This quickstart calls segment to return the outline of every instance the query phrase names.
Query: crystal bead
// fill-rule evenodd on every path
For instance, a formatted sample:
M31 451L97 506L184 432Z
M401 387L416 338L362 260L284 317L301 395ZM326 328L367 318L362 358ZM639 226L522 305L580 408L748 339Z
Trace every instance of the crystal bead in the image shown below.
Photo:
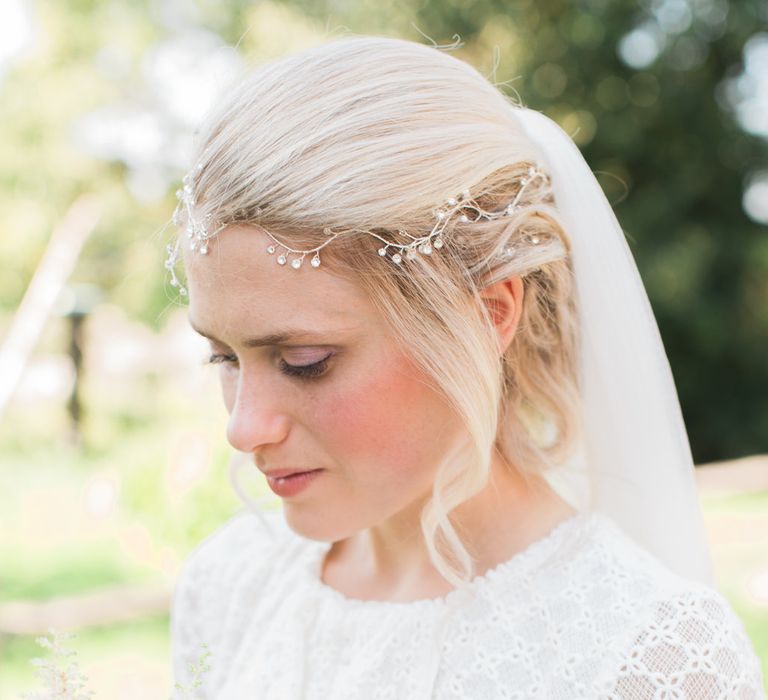
M445 219L446 215L445 212L441 211L438 211L436 215L436 218L441 221Z
M450 206L454 206L457 204L457 200L454 198L449 198L447 201L448 205Z
M406 254L406 259L411 260L415 260L418 256L418 254L413 249L409 249Z
M203 255L207 255L209 251L207 244L203 244L200 248L199 253Z
M432 253L432 248L430 244L426 243L421 245L419 249L423 254L428 255Z
M282 265L286 265L287 260L286 255L282 254L278 256L277 260L278 264Z
M461 223L467 223L469 222L469 218L468 216L464 214L465 215L461 215L460 220Z
M402 262L402 258L400 254L399 253L395 253L392 257L392 259L396 264L400 264Z
M315 255L311 260L311 265L316 268L320 266L321 262L319 256L320 255L315 254Z
M275 250L276 250L274 245L270 245L269 247L268 245L267 252L269 254L274 254Z
M184 287L180 287L179 290L179 292L181 296L185 296L187 295L187 291Z
M384 256L386 255L386 249L382 247L378 249L378 255L383 257Z
M296 258L291 261L291 265L294 269L298 269L301 267L302 263L302 259L300 258Z
M540 242L540 238L536 235L533 235L530 240L531 240L531 243L535 245L539 243Z
M434 248L439 249L443 247L443 240L440 238L436 238L434 242Z

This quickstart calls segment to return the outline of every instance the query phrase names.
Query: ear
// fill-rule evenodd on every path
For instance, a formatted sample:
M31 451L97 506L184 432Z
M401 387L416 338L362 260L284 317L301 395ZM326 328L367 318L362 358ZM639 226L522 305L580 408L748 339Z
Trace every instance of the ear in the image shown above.
M496 329L500 353L505 352L513 338L519 323L522 312L522 308L524 293L524 285L521 277L514 277L501 280L483 289L481 295Z

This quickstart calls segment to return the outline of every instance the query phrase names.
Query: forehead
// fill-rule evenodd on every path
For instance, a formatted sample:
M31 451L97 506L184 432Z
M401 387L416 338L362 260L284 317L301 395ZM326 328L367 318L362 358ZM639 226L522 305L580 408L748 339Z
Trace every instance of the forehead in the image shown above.
M298 269L277 264L275 255L267 254L267 247L275 242L258 227L233 225L220 232L211 242L208 255L200 255L184 247L184 262L188 278L190 317L194 325L224 332L241 327L250 329L263 325L266 330L297 326L321 330L325 328L378 323L378 315L362 290L350 281L340 278L322 267L314 268L307 264Z

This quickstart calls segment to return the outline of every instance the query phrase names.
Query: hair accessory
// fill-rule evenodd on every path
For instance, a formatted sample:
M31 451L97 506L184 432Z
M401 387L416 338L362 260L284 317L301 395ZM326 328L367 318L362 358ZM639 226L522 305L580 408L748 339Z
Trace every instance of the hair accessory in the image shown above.
M458 223L463 224L497 220L514 214L527 187L536 179L548 179L547 174L532 165L519 181L519 188L512 201L498 211L486 211L474 200L468 190L447 200L443 206L434 212L435 223L428 235L414 236L401 229L397 231L399 235L406 239L407 243L396 243L373 231L361 230L350 230L334 231L330 228L324 228L325 239L321 244L309 249L295 249L285 244L264 228L264 232L272 241L265 251L271 255L277 254L276 261L281 266L287 265L296 270L300 269L306 256L311 255L310 265L316 269L321 263L319 252L341 234L362 233L374 237L382 244L377 250L379 256L388 258L398 266L405 260L413 260L421 255L431 255L434 250L440 250L445 244L444 232L449 223L458 216ZM179 203L173 215L173 222L177 227L186 222L186 234L191 251L206 255L209 251L209 241L229 224L221 224L209 231L213 216L209 215L201 222L194 215L195 199L191 175L187 174L183 179L183 187L176 192ZM186 290L179 281L175 273L175 267L179 257L181 240L168 245L165 266L171 275L171 285L179 289L180 294L186 295ZM525 239L535 246L541 241L537 235ZM504 254L509 256L511 249L507 248ZM202 165L197 165L197 170L202 170Z

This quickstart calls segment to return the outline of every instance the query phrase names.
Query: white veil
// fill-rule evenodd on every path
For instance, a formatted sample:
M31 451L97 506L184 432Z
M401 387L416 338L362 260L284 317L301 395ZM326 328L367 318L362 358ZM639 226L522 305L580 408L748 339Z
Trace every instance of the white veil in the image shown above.
M552 486L575 507L603 512L612 518L626 533L679 575L712 584L712 570L694 478L691 452L671 371L649 300L621 228L597 180L570 137L551 119L533 110L514 108L513 112L541 158L541 166L550 174L555 200L571 242L582 338L580 366L584 405L584 438L582 451L572 463L551 475Z

